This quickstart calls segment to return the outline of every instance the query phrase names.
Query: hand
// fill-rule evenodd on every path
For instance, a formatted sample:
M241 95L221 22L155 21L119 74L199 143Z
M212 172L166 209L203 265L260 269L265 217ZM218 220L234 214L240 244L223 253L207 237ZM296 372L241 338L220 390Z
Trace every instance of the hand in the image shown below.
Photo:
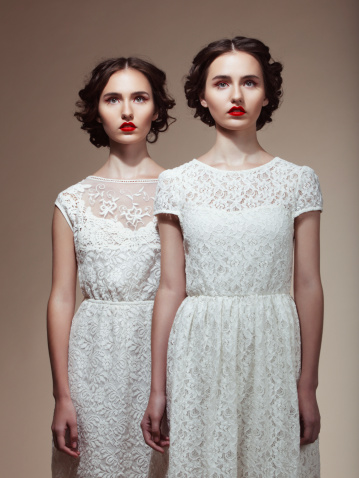
M155 394L151 393L148 405L146 411L142 420L141 425L143 436L146 443L148 445L155 450L164 453L164 447L169 446L169 436L164 436L161 432L161 422L164 414L166 403L166 398L164 394Z
M298 390L299 409L300 423L300 445L303 445L313 443L318 437L320 429L320 415L315 392L316 391L301 389L299 385Z
M71 399L61 399L56 401L53 420L51 429L53 434L54 445L59 450L73 457L78 458L80 454L78 450L78 443L77 422L75 409Z

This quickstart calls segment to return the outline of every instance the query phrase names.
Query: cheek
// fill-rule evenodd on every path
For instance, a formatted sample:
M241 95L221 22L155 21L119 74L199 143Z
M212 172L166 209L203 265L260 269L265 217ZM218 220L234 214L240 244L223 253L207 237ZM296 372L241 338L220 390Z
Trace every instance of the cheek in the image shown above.
M213 111L215 111L219 109L223 104L225 100L223 95L218 96L220 95L209 94L206 98L208 108Z
M256 112L260 112L262 108L265 104L265 97L264 99L262 95L257 95L250 98L248 98L247 101L247 106L252 109L253 113Z
M109 110L106 110L99 108L98 114L100 119L101 119L101 123L105 126L111 127L113 122L114 122L114 116L113 111Z
M154 118L154 110L155 109L151 108L145 111L141 111L139 115L139 118L141 118L142 122L146 124L146 125L152 123L152 122Z

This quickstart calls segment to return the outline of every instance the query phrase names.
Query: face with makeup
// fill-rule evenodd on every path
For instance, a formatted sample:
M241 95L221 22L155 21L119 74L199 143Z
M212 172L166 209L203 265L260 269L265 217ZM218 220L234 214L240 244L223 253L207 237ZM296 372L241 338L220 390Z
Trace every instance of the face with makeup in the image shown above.
M251 55L245 52L239 51L233 51L219 56L210 64L207 75L204 92L200 100L202 106L208 108L216 124L216 128L236 131L251 130L256 131L256 122L260 114L262 107L268 104L268 100L266 99L263 75L261 67L258 61Z
M141 141L146 141L146 137L150 130L151 124L157 117L151 86L145 75L135 69L127 68L113 73L108 82L103 90L99 99L98 112L98 121L102 123L104 130L108 136L110 141L110 146L112 142L127 144L137 143Z

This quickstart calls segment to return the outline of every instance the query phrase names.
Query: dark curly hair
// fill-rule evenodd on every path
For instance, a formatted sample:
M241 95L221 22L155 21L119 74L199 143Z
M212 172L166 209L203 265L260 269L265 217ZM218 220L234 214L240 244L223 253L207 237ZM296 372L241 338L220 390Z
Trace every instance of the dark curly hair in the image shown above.
M200 98L203 94L210 64L220 55L234 51L243 51L253 56L260 63L263 74L266 97L269 104L263 107L256 123L256 129L259 130L268 122L272 121L272 113L278 108L282 94L282 79L281 75L282 69L282 64L272 60L268 47L260 41L256 39L239 36L232 39L224 39L213 42L204 48L195 56L184 86L188 106L195 109L194 117L200 117L201 121L210 126L215 124L214 120L210 113L208 108L203 107L200 102Z
M168 94L166 86L166 74L155 66L147 61L134 57L122 58L114 58L103 61L94 68L89 79L84 88L79 91L80 100L75 103L78 109L73 115L82 123L81 128L89 133L90 137L90 142L97 147L110 146L109 138L103 128L102 124L98 122L98 109L99 99L103 90L111 77L115 72L129 68L139 71L147 78L151 86L156 112L158 116L156 120L152 121L151 128L147 136L147 142L152 143L157 141L159 133L167 130L170 124L176 119L169 115L168 110L172 109L175 105L175 100Z

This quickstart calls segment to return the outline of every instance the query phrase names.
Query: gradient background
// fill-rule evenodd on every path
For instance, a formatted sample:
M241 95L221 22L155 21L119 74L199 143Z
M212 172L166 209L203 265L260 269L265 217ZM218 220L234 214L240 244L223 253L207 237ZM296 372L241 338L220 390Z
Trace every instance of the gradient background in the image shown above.
M271 0L135 1L107 0L17 1L2 2L1 45L1 176L2 240L1 333L1 476L8 478L45 478L50 476L51 423L53 407L52 388L46 342L45 313L51 282L51 252L50 231L54 200L60 191L97 170L107 157L107 150L93 147L73 116L77 94L86 76L98 61L113 56L137 55L152 61L167 72L170 88L178 103L175 113L178 120L151 150L152 157L165 167L171 168L200 155L214 142L214 131L193 118L184 101L183 78L195 53L210 41L239 34L259 38L269 45L274 58L284 63L284 99L282 107L275 113L274 122L259 133L260 142L271 153L298 164L312 166L319 175L324 197L324 213L322 217L322 276L326 299L325 330L321 360L319 398L322 417L321 448L323 478L357 478L359 468L358 403L358 252L358 137L356 129L358 114L358 2L354 0Z

